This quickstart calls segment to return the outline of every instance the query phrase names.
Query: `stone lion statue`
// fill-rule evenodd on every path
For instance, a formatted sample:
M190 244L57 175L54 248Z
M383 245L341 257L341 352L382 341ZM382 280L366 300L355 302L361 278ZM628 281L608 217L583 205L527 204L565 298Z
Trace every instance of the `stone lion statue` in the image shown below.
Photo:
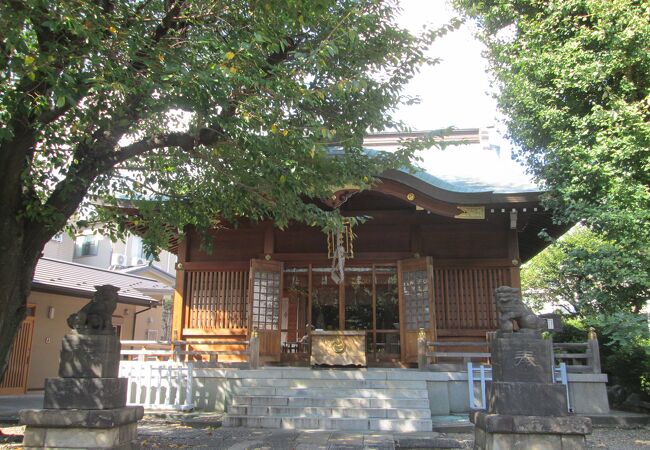
M67 322L70 327L80 332L101 333L113 332L112 319L112 315L117 306L119 288L111 285L103 285L101 286L95 286L96 291L89 303L85 305L82 309L68 317Z
M516 323L520 332L532 333L541 331L544 322L527 306L522 301L519 294L519 289L508 286L502 286L495 289L496 304L500 323L499 330L505 332L514 332Z

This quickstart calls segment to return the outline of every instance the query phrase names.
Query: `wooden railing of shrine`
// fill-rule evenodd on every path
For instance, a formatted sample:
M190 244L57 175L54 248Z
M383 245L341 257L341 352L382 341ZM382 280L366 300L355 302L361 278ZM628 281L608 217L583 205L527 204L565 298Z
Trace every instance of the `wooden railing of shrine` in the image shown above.
M228 357L235 355L238 361L246 359L250 368L259 368L259 333L253 332L249 340L229 341L210 339L206 340L176 341L128 340L121 340L121 356L126 360L137 360L141 362L154 361L195 362L233 362Z
M554 360L556 365L560 363L565 363L569 372L586 373L601 373L601 367L599 345L595 329L591 328L588 334L588 338L586 342L570 343L553 343Z

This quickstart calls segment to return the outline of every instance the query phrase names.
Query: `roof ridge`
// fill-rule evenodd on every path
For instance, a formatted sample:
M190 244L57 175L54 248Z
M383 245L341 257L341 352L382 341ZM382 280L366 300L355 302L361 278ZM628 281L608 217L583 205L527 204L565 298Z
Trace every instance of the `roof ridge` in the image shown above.
M69 261L63 260L47 257L41 257L40 259L74 266L81 267L93 270L114 274L131 278L142 279L142 280L151 281L155 283L160 283L160 281L150 278L132 274L120 272L82 264Z

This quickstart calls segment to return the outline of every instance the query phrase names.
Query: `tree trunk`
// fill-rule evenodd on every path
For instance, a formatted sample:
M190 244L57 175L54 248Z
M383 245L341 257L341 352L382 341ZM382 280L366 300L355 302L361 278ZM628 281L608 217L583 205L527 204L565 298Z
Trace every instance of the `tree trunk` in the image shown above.
M25 317L27 301L31 288L34 271L46 239L42 236L27 236L21 222L12 212L3 211L0 216L0 253L4 259L0 272L0 331L0 383L3 379L7 367L11 350L15 337L20 326Z

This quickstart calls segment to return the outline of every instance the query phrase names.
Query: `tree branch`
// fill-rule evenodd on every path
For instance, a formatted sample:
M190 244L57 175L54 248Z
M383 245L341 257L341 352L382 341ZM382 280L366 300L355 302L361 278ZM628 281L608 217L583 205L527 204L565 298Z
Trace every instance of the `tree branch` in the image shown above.
M136 156L141 155L156 148L175 147L179 147L187 151L193 150L195 146L199 144L198 140L188 133L169 133L147 138L120 148L112 162L111 167Z

